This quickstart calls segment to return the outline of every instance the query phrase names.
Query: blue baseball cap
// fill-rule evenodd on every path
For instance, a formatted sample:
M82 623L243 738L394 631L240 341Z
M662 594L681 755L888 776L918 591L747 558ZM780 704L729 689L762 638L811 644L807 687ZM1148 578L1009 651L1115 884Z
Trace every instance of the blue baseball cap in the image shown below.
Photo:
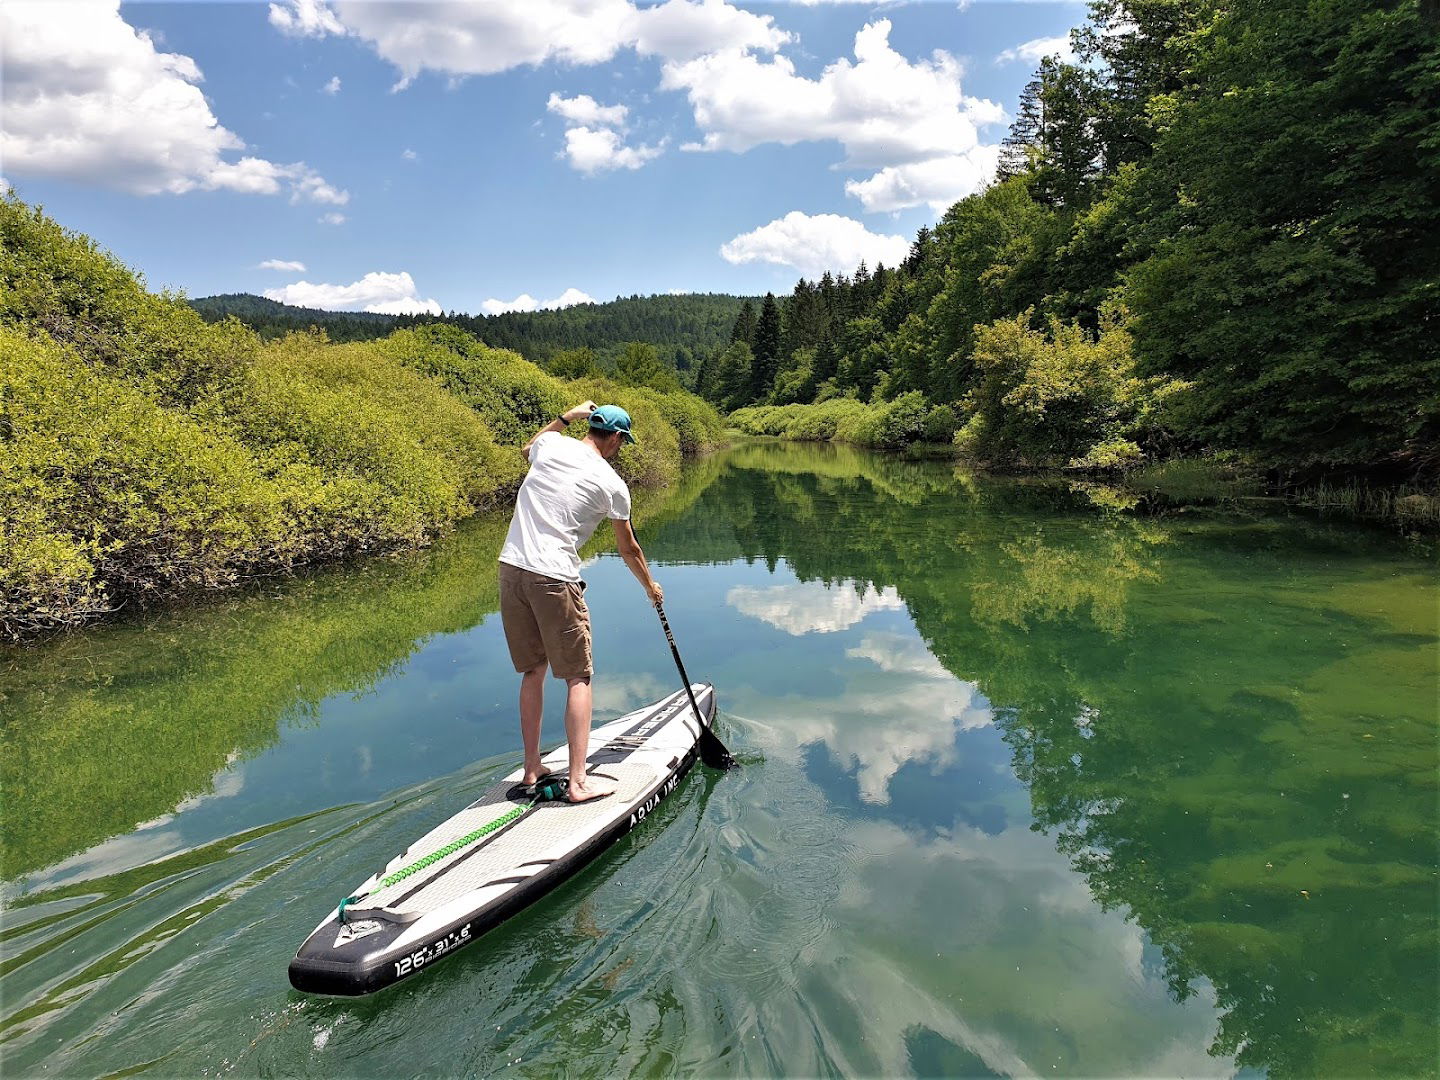
M631 418L627 411L616 405L603 405L596 409L588 419L591 430L609 433L622 432L626 443L635 444L637 441L631 432Z

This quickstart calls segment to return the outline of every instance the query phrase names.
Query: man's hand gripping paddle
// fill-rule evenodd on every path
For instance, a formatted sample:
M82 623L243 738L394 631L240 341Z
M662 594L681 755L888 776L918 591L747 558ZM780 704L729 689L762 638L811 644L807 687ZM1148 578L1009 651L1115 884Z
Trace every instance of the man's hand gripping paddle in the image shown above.
M700 759L708 767L719 770L724 770L737 766L737 762L705 721L694 696L689 677L684 668L678 649L663 608L663 603L656 603L655 607L692 708L700 726L700 733L698 746Z

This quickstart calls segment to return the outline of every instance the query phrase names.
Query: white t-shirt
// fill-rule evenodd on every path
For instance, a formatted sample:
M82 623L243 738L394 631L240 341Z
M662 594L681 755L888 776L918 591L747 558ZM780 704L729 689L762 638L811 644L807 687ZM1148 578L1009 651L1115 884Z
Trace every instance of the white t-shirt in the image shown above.
M553 431L540 434L529 451L530 469L517 495L516 508L498 561L564 581L580 581L579 549L590 537L602 519L629 520L632 505L628 487L609 464L591 446Z

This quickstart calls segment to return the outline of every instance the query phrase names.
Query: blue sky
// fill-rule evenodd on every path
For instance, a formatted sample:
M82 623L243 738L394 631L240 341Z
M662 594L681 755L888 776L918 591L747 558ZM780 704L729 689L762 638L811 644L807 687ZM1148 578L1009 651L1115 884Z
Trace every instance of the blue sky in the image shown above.
M0 176L67 226L88 233L159 287L200 295L243 290L330 308L481 310L669 291L788 292L797 277L891 255L993 172L994 149L1036 64L1085 14L1080 3L739 4L722 0L483 0L449 4L292 0L269 3L124 3L107 0L7 0L0 10L4 54Z

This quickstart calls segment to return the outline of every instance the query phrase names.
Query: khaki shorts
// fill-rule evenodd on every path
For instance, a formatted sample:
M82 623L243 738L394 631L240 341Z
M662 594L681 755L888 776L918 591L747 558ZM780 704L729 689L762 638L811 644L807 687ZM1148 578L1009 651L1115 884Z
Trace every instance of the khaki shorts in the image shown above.
M526 672L548 662L554 677L560 679L588 678L593 674L589 612L583 597L583 583L565 581L545 576L502 562L499 567L500 607L506 640L516 672Z

